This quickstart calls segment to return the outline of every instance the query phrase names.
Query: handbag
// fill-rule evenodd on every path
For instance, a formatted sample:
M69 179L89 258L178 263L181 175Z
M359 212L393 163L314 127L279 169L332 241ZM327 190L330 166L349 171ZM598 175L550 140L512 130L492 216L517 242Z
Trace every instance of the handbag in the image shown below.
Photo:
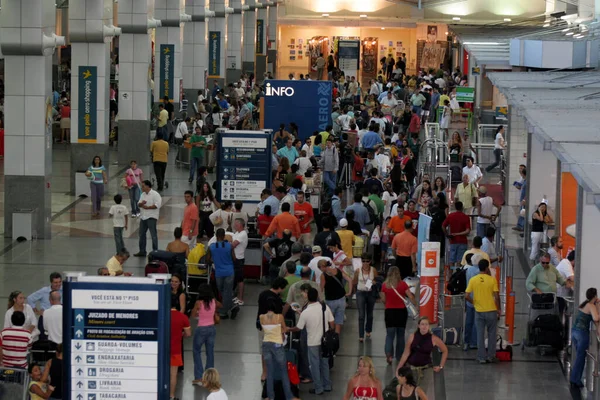
M128 183L126 178L121 178L120 183L120 187L126 189L130 188L129 187Z
M300 382L299 374L297 368L297 366L291 362L287 361L287 368L288 376L289 380L292 385L298 385Z
M215 312L213 316L214 324L215 325L216 325L220 324L221 320L221 318L219 314Z
M321 353L322 357L327 358L332 358L332 356L336 354L339 349L339 336L334 330L330 329L326 331L325 328L326 324L325 315L326 309L326 305L322 302L323 334L321 341Z
M511 345L507 344L505 345L504 346L502 337L498 334L497 343L496 358L497 358L501 361L512 361L513 354L513 350Z
M376 246L380 244L381 242L381 240L380 233L378 225L374 230L371 237L370 242L371 245Z
M395 288L391 288L401 299L404 303L407 310L409 316L414 320L418 317L418 312L415 305L407 299L401 295L400 294Z

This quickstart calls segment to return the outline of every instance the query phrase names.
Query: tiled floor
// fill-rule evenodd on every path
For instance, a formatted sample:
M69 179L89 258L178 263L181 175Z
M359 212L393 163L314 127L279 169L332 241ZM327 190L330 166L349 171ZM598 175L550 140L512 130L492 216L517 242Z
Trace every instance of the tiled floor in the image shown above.
M68 157L67 150L55 150L55 197L53 201L53 240L12 245L0 253L0 303L5 302L9 293L14 290L23 290L27 295L47 283L48 275L54 271L85 271L91 275L112 256L115 250L111 233L112 225L106 214L112 198L117 189L117 179L112 179L109 185L110 194L103 203L103 216L99 219L90 219L89 200L79 200L67 195ZM524 399L557 400L570 398L567 381L555 356L540 357L533 349L515 349L515 360L511 363L481 366L475 362L473 351L466 353L455 347L450 350L450 358L444 371L444 387L437 390L446 396L436 396L437 400L480 399ZM258 293L266 288L251 282L247 287L246 304L235 321L225 321L217 327L216 354L216 365L222 376L223 385L231 400L260 399L260 357L258 353L255 323ZM373 337L362 345L357 340L357 309L349 309L338 355L332 373L334 391L320 398L341 400L349 377L354 373L358 356L371 355L374 359L377 375L386 383L393 377L393 368L386 364L383 348L385 333L382 307L378 304L376 309ZM188 188L187 171L177 169L171 161L167 173L169 187L163 194L164 205L159 222L159 247L164 248L171 237L173 228L179 225L182 215L184 190ZM180 377L178 394L181 399L205 399L208 393L203 389L192 386L192 339L185 339L185 354L186 370ZM517 293L517 330L515 338L521 340L526 325L527 311L524 293L524 273L517 260L515 271L515 289ZM137 236L138 222L134 220L126 234L125 243L130 250L137 251ZM131 258L124 267L136 275L143 275L144 260ZM308 394L309 387L302 386L301 394L302 399L317 399ZM509 215L508 221L503 221L503 226L514 223ZM414 330L414 323L410 322L408 330ZM10 245L10 241L5 241L4 246ZM110 158L116 159L114 151Z

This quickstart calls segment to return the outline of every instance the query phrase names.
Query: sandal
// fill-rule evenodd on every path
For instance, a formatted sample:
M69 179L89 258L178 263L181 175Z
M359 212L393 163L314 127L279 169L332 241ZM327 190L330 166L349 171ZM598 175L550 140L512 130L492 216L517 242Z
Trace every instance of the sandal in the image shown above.
M359 338L359 342L362 343L364 342L364 338Z
M371 333L369 332L367 332L366 335L367 338L371 338Z
M387 356L386 359L388 365L391 365L393 360L393 357L391 356Z

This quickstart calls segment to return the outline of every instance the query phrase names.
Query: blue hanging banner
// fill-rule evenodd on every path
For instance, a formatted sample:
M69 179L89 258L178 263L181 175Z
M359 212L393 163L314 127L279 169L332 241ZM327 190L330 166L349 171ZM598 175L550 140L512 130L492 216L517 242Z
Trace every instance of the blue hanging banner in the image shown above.
M221 46L221 31L209 31L209 61L208 72L209 78L220 78L220 68Z
M429 235L430 227L432 219L430 216L420 213L418 220L418 241L417 260L419 271L421 271L421 258L422 242L429 242Z
M174 58L175 46L172 44L160 44L160 73L159 96L162 100L166 95L171 100L173 100L174 90Z
M78 87L78 125L77 134L79 143L97 143L97 67L93 66L79 66Z

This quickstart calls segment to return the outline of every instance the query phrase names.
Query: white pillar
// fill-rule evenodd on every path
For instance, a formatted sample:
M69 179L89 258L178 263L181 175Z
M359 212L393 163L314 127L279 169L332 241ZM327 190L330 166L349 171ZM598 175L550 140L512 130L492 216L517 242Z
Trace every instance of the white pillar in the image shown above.
M507 182L511 187L507 192L506 201L509 206L519 206L520 191L512 187L512 183L521 179L519 171L519 164L527 165L527 142L528 134L523 116L519 115L514 107L510 107L508 115L509 120L507 132L508 154L506 155L508 172L508 177Z
M585 292L590 287L597 287L600 280L600 270L597 266L598 252L596 248L598 245L597 230L600 225L600 211L594 201L595 194L586 191L579 185L578 200L578 208L576 228L576 255L575 278L575 303L579 304L586 299Z
M257 17L256 6L256 0L246 0L244 4L248 6L248 10L243 13L243 40L242 63L242 69L244 73L249 74L254 73L254 69L256 46L256 21Z
M192 22L185 23L184 30L183 59L182 74L184 91L190 103L196 101L198 90L203 90L207 88L206 83L208 68L208 50L207 46L208 24L208 18L215 15L207 9L207 0L186 0L186 13L192 16Z
M234 83L239 80L242 72L242 56L243 34L243 9L242 0L230 0L230 5L233 10L232 14L227 17L227 53L226 76L226 81L229 83Z
M152 16L154 11L154 0L120 0L118 7L118 22L123 31L119 41L119 125L118 158L120 164L128 164L130 160L137 160L139 165L148 165L150 161L148 152L140 151L140 148L150 148L150 125L153 78L151 74L151 65L152 51L150 30L160 25L160 21L155 20Z
M208 23L209 29L208 42L209 40L208 49L209 47L208 56L209 63L208 70L208 76L210 80L216 80L223 89L225 82L227 42L228 38L227 33L227 22L228 14L232 13L233 9L229 8L229 0L210 0L210 10L215 13L215 17L210 19Z
M65 45L64 37L55 36L55 9L54 0L33 1L11 0L3 0L0 16L2 31L0 39L5 68L5 103L4 107L5 123L4 200L4 224L6 237L12 237L13 213L19 210L35 210L32 214L34 233L38 238L51 239L51 206L52 142L52 57L55 47Z

